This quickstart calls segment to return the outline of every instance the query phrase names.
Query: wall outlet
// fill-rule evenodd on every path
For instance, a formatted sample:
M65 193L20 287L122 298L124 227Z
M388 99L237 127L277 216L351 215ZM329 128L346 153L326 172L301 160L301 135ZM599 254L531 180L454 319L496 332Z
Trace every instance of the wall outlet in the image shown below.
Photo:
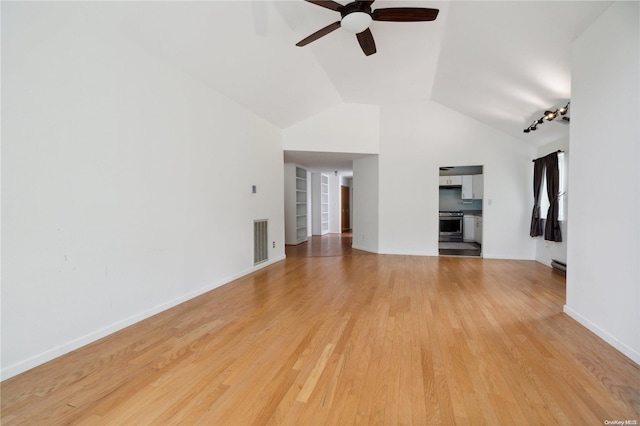
M274 240L273 242L273 248L275 248L276 247L275 242Z

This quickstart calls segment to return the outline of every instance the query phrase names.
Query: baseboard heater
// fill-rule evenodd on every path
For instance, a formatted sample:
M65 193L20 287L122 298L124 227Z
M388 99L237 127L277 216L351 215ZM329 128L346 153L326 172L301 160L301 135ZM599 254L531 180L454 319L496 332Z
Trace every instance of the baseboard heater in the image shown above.
M567 270L566 263L564 263L554 259L551 263L551 268L552 266L553 270L559 272L563 274L566 274L566 268Z

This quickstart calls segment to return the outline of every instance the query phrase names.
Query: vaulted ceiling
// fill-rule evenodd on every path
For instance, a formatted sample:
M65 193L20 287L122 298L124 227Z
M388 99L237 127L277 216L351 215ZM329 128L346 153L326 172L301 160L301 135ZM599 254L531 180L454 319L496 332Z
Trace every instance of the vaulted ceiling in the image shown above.
M557 139L567 133L567 127L558 120L545 124L536 132L524 134L523 130L546 109L564 105L571 95L570 52L572 41L608 7L610 2L588 1L375 1L373 9L385 7L423 7L440 9L436 21L411 23L373 22L370 27L377 46L377 53L368 57L363 54L354 35L339 29L304 47L295 47L296 42L340 18L338 13L301 0L286 1L131 2L83 3L85 12L102 21L149 52L184 70L279 127L284 128L342 102L382 105L391 103L426 100L434 101L534 145L540 145Z

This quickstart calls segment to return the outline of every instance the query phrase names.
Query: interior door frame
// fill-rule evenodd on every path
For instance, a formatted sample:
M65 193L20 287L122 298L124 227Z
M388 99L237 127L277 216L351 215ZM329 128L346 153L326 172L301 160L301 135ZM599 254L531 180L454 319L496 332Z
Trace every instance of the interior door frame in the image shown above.
M351 188L348 186L340 185L340 217L341 221L340 228L342 233L346 232L351 230L350 215L350 198Z

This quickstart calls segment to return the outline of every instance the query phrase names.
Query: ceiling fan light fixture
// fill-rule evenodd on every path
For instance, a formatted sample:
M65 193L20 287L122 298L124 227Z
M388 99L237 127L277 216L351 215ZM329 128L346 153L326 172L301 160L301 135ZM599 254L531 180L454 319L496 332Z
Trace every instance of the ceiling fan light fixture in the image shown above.
M341 19L319 30L297 43L296 46L304 46L340 28L355 35L365 56L369 56L376 53L375 41L369 27L373 21L402 22L414 22L431 21L436 20L439 10L437 9L414 7L391 7L372 10L371 5L376 0L354 0L347 4L342 4L332 0L304 0L307 2L340 13Z
M341 27L349 32L354 34L358 34L364 31L368 28L372 21L372 17L368 13L364 12L357 11L348 14L343 17L341 21Z

